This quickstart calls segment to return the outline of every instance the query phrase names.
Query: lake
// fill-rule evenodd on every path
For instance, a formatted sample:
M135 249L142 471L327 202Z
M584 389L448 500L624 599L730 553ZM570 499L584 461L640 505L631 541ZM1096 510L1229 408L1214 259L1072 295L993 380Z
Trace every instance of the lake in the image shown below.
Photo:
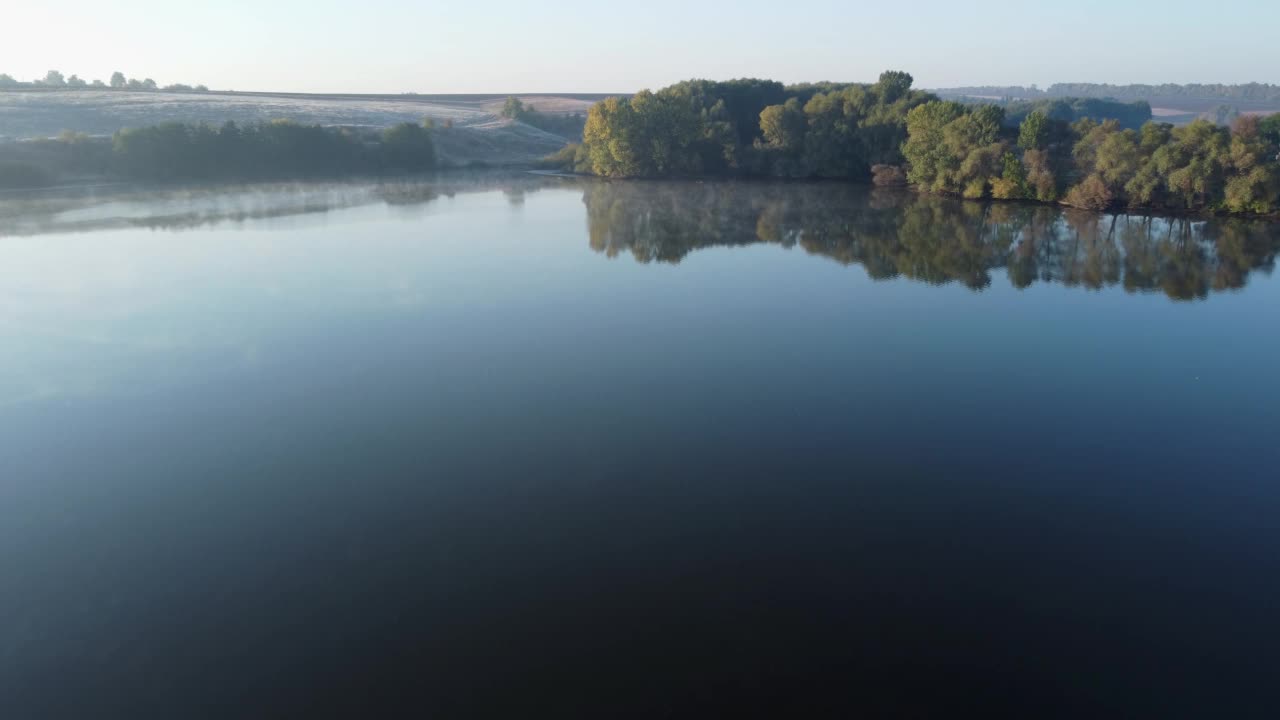
M1015 204L986 205L836 184L613 182L498 174L397 182L146 189L119 187L0 195L0 715L17 718L314 716L532 717L719 716L736 709L782 717L838 716L1274 716L1280 661L1280 281L1273 277L1280 225L1253 221L1102 215Z

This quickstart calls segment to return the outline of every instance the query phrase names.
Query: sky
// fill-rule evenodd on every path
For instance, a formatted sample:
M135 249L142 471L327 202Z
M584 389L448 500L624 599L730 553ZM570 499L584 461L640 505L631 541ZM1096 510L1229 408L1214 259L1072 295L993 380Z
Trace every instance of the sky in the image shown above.
M113 71L166 83L206 84L215 89L313 92L426 93L631 92L694 77L717 79L750 76L793 82L811 80L870 81L889 68L912 72L918 87L1051 84L1055 82L1280 82L1280 1L1088 0L1053 3L928 0L867 3L829 0L760 1L648 0L637 2L562 0L397 0L220 0L213 2L63 0L45 3L16 0L0 13L0 71L26 81L50 70L106 80Z

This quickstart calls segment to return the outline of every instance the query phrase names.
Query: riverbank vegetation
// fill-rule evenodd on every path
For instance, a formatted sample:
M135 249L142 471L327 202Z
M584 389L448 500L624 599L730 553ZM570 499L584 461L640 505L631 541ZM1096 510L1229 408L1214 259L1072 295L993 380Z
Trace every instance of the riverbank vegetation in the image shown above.
M1202 120L1180 127L1150 121L1149 105L1090 100L1052 100L1008 105L947 102L913 88L910 74L889 70L874 84L816 84L787 86L767 80L689 81L629 98L609 98L590 108L581 146L566 149L547 161L562 168L608 177L745 176L874 180L879 184L909 183L922 191L971 198L1051 202L1091 209L1125 207L1180 211L1268 214L1280 211L1280 118L1239 117L1230 129Z
M379 133L276 121L239 126L231 121L217 128L209 125L173 123L121 131L109 139L67 133L56 139L0 144L0 187L29 187L82 178L109 178L152 181L202 180L243 180L416 172L435 168L436 158L431 131L421 125L402 123Z
M500 114L504 117L519 121L553 134L575 141L581 141L586 118L582 113L552 113L539 111L535 106L527 105L517 97L508 97Z
M1095 121L1088 118L1070 124L1049 118L1042 111L1031 112L1014 133L1003 127L1003 109L997 106L970 106L952 102L932 101L913 110L907 118L908 141L902 146L909 182L926 191L975 198L1038 200L1097 210L1120 207L1181 211L1216 211L1267 215L1280 209L1280 115L1263 120L1253 116L1240 117L1230 130L1202 120L1180 127L1150 121L1137 130L1123 128L1117 120Z

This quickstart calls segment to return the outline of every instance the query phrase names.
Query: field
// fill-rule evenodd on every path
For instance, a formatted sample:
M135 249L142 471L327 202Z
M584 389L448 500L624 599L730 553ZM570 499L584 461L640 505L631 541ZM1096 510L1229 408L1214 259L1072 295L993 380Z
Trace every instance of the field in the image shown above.
M168 122L245 123L283 119L319 125L381 128L404 122L420 122L430 117L440 124L450 120L454 126L437 134L437 146L443 163L455 165L525 163L560 149L569 139L499 116L505 95L324 95L248 93L168 93L89 90L61 91L0 91L0 141L50 137L68 131L103 137L123 128ZM584 112L600 95L520 95L524 103L546 113Z

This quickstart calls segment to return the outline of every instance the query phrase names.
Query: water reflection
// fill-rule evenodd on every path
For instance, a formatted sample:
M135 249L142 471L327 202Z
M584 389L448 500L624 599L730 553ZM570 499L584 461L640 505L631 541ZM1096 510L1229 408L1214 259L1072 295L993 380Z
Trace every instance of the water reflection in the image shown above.
M1205 298L1212 292L1243 287L1251 271L1271 272L1280 243L1280 225L1236 218L1203 220L1126 215L1110 215L1029 205L974 203L897 191L872 190L835 184L589 183L584 188L591 248L612 257L628 251L639 262L677 262L699 248L770 243L802 249L847 265L858 264L875 280L902 277L934 284L958 282L978 291L991 283L993 273L1004 269L1014 287L1024 288L1038 281L1095 289L1121 284L1129 292L1160 290L1174 300Z
M396 209L398 216L412 216L415 211L425 211L434 201L464 193L504 191L513 206L522 203L525 193L563 184L558 178L537 175L487 172L483 173L452 173L426 178L372 182L365 180L335 183L274 183L153 187L126 185L71 188L61 191L0 193L0 237L82 232L134 228L172 231L264 221L299 220L340 210L381 205Z
M528 174L477 173L395 182L312 183L153 189L112 187L52 193L0 195L0 237L136 228L173 231L224 224L239 225L250 222L300 223L337 210L381 205L405 220L428 211L437 200L471 192L501 191L511 209L520 209L528 195L549 188L583 193L591 248L610 257L629 252L637 261L677 263L696 249L765 243L798 248L845 265L860 265L872 279L906 278L933 284L957 282L978 291L990 285L994 273L1004 271L1013 287L1025 288L1038 281L1092 289L1121 285L1128 292L1160 291L1173 300L1205 299L1214 291L1242 288L1253 271L1271 272L1280 243L1280 224L1239 218L1198 219L1105 214L1028 205L980 203L839 184L695 182L605 182Z
M1280 420L1279 339L1269 332L1280 287L1256 276L1246 292L1194 305L1126 295L1120 287L1194 298L1239 285L1274 262L1275 226L1062 213L1048 208L958 203L832 184L599 183L555 178L446 176L437 181L143 190L114 188L0 197L0 370L0 696L11 717L166 717L273 686L316 698L315 688L361 687L360 702L412 687L426 715L595 715L625 696L642 718L673 714L670 697L779 701L780 686L821 703L844 691L903 716L937 716L931 697L904 709L929 673L1012 700L1004 716L1032 716L1084 667L1096 678L1135 678L1060 714L1095 717L1108 698L1168 701L1164 688L1192 687L1210 663L1236 684L1215 687L1210 706L1229 717L1219 697L1254 699L1270 682L1275 597L1280 597L1280 496L1274 490ZM707 246L757 246L701 253L676 270L610 255L673 263ZM1051 282L1060 292L1020 292L1006 286ZM789 702L780 716L824 715ZM1091 296L1056 285L1113 288ZM324 716L288 706L274 716Z

